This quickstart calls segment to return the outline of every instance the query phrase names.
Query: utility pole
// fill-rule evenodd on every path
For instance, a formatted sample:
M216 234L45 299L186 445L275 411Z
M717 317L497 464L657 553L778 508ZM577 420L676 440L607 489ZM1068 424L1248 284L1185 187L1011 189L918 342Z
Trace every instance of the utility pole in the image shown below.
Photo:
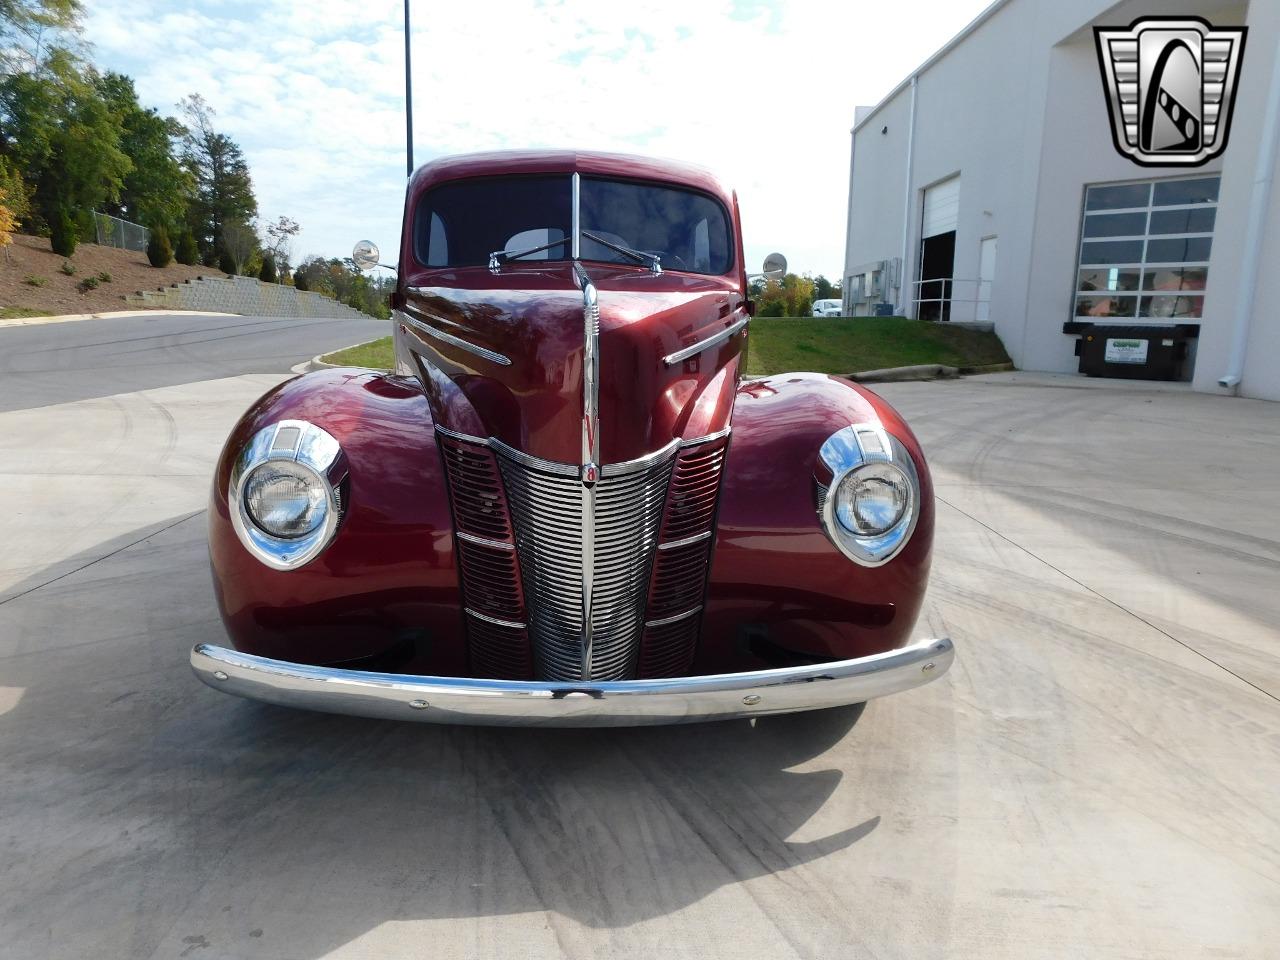
M404 0L405 77L406 139L407 175L411 177L414 171L413 150L412 87L411 54L410 9L410 0Z

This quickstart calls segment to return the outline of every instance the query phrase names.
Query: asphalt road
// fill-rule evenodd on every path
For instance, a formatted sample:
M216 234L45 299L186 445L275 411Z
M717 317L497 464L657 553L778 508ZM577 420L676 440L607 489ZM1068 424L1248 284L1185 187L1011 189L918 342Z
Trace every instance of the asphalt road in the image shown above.
M1280 917L1280 406L1014 375L884 387L925 441L941 499L935 572L919 634L951 634L959 653L951 674L930 686L856 709L686 728L595 731L442 728L299 713L228 698L197 684L185 664L191 643L222 638L209 586L202 516L213 458L236 416L294 362L364 334L285 321L176 322L147 318L0 331L0 543L0 956L30 958L734 957L878 958L1275 957Z

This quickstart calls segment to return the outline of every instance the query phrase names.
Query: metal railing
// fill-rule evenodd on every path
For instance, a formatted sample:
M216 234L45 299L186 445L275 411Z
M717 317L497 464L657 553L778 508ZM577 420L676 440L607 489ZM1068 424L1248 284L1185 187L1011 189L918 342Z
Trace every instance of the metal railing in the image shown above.
M912 299L915 316L920 319L951 321L989 321L989 308L992 280L948 277L912 281L915 294ZM972 296L959 296L958 293L970 293Z
M95 211L93 215L95 224L96 239L97 245L137 251L145 251L149 242L150 232L146 227L109 215Z

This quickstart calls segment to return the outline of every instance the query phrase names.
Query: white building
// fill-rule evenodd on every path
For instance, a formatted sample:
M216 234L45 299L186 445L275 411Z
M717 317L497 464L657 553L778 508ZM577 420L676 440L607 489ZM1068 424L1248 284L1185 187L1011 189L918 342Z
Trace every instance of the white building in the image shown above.
M891 304L893 312L932 319L989 320L1021 369L1068 372L1077 370L1078 322L1108 325L1179 325L1190 338L1182 375L1199 390L1280 400L1280 184L1276 184L1280 102L1280 1L1152 0L998 0L873 108L858 108L853 130L844 290L846 313L872 313L877 303ZM1139 166L1115 149L1093 27L1124 27L1147 16L1191 16L1221 27L1248 26L1227 149L1202 166Z

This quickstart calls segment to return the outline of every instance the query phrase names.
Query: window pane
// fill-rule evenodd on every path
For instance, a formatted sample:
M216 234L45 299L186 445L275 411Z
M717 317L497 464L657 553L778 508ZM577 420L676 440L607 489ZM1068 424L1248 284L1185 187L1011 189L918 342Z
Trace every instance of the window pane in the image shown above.
M1201 179L1156 182L1153 202L1153 206L1199 203L1216 203L1218 198L1220 178L1215 176Z
M1211 249L1211 237L1170 239L1152 239L1147 243L1146 263L1173 263L1191 261L1208 261Z
M1116 185L1088 187L1086 197L1086 210L1120 209L1148 206L1150 183Z
M1075 315L1082 317L1134 317L1137 297L1129 296L1096 297L1078 296L1076 300L1076 308Z
M1184 267L1179 268L1148 269L1144 274L1143 286L1144 290L1167 291L1203 291L1206 287L1208 267Z
M1197 233L1208 233L1213 231L1217 208L1211 207L1153 211L1150 220L1150 234Z
M1199 319L1202 315L1203 295L1158 296L1142 296L1140 316L1144 317L1168 319Z
M1105 214L1097 214L1086 216L1084 223L1084 237L1139 236L1146 234L1147 213L1143 213Z
M566 175L553 177L534 176L451 181L434 188L424 196L417 211L415 240L419 262L429 266L454 267L487 265L490 253L505 249L507 242L523 233L532 232L535 236L566 237L571 229L571 178ZM548 251L548 259L568 259L570 245L567 241Z
M708 196L687 190L650 184L583 178L581 186L581 229L637 251L659 255L663 269L721 275L733 266L733 252L728 216L720 203ZM634 259L584 237L581 250L584 259L635 265Z
M1116 241L1086 242L1082 244L1081 265L1091 264L1141 263L1143 251L1143 240L1132 241Z
M1111 268L1107 269L1080 269L1077 290L1082 291L1137 291L1139 284L1139 273L1138 269Z

